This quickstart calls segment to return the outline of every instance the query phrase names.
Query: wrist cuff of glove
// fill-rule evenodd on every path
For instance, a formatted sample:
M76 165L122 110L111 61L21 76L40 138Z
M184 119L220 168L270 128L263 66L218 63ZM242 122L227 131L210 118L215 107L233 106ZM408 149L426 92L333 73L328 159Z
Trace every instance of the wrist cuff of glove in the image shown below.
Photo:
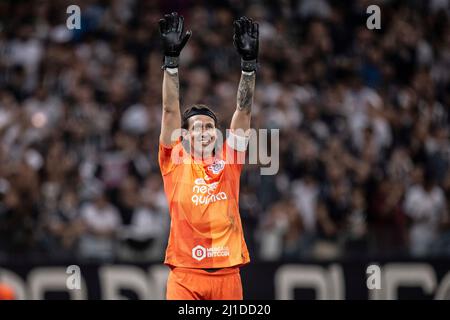
M257 69L257 61L256 59L252 60L245 60L241 59L241 67L242 71L249 72L256 71Z
M178 68L179 62L179 57L164 56L163 64L162 69L171 68Z

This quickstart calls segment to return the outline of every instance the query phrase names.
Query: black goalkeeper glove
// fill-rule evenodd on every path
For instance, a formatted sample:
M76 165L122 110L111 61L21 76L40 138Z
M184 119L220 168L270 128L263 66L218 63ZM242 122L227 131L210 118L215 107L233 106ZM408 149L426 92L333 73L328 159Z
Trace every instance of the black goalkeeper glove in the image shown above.
M172 12L174 13L164 15L164 19L159 19L159 27L163 51L164 55L163 68L177 68L178 66L180 53L192 34L189 29L183 37L183 30L184 20L183 16L179 16L177 12Z
M257 61L259 46L259 35L258 24L250 19L246 17L242 17L234 22L234 30L233 43L241 57L241 66L242 70L247 72L256 71L257 67Z

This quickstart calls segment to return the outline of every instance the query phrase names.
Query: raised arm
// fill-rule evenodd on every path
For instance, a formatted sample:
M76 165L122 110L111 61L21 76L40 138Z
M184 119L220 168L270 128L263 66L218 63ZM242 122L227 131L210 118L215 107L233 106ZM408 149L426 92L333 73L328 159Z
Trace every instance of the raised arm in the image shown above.
M251 108L253 100L255 85L256 72L258 51L259 47L259 37L258 24L245 17L242 17L234 22L234 32L233 43L241 57L241 67L242 71L237 94L237 105L236 110L233 115L230 127L232 130L241 129L245 132L250 129L251 113ZM243 132L236 131L239 136Z
M181 117L179 99L179 83L178 70L174 69L173 72L175 73L169 73L173 71L169 69L164 71L163 83L162 92L162 120L161 127L160 140L164 145L168 146L172 144L171 137L172 133L175 130L180 128L181 122Z
M179 98L179 85L178 66L180 53L191 35L191 31L187 31L183 37L183 29L184 19L176 13L171 14L166 14L164 18L159 21L159 25L164 58L163 66L164 72L162 90L162 118L160 140L164 145L169 146L173 142L171 139L173 131L181 127L181 118Z
M240 79L237 96L237 105L236 110L233 115L231 123L230 128L234 130L237 129L241 129L245 131L250 128L251 116L251 107L252 105L255 86L255 72L245 72L243 71Z

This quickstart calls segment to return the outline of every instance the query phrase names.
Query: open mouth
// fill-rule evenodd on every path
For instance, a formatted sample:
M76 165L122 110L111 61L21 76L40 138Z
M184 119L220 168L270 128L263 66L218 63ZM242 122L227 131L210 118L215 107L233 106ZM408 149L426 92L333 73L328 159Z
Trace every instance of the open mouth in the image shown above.
M208 146L212 141L212 139L201 139L200 142L202 145L203 146Z
M210 137L203 137L197 140L197 144L198 142L203 147L209 146L213 141L214 140Z

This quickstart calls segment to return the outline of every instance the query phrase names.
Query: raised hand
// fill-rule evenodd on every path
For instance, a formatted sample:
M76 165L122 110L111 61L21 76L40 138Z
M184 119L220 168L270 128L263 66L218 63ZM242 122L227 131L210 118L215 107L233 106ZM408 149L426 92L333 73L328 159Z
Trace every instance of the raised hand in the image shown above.
M245 16L240 18L234 22L234 30L233 43L236 48L242 59L241 64L242 70L248 72L255 71L257 66L257 62L259 46L259 35L258 24Z
M184 20L183 16L179 16L177 12L172 12L174 13L164 15L164 19L159 19L159 27L162 45L164 56L164 61L163 68L174 68L178 67L178 58L182 50L186 44L192 34L189 29L183 36Z

